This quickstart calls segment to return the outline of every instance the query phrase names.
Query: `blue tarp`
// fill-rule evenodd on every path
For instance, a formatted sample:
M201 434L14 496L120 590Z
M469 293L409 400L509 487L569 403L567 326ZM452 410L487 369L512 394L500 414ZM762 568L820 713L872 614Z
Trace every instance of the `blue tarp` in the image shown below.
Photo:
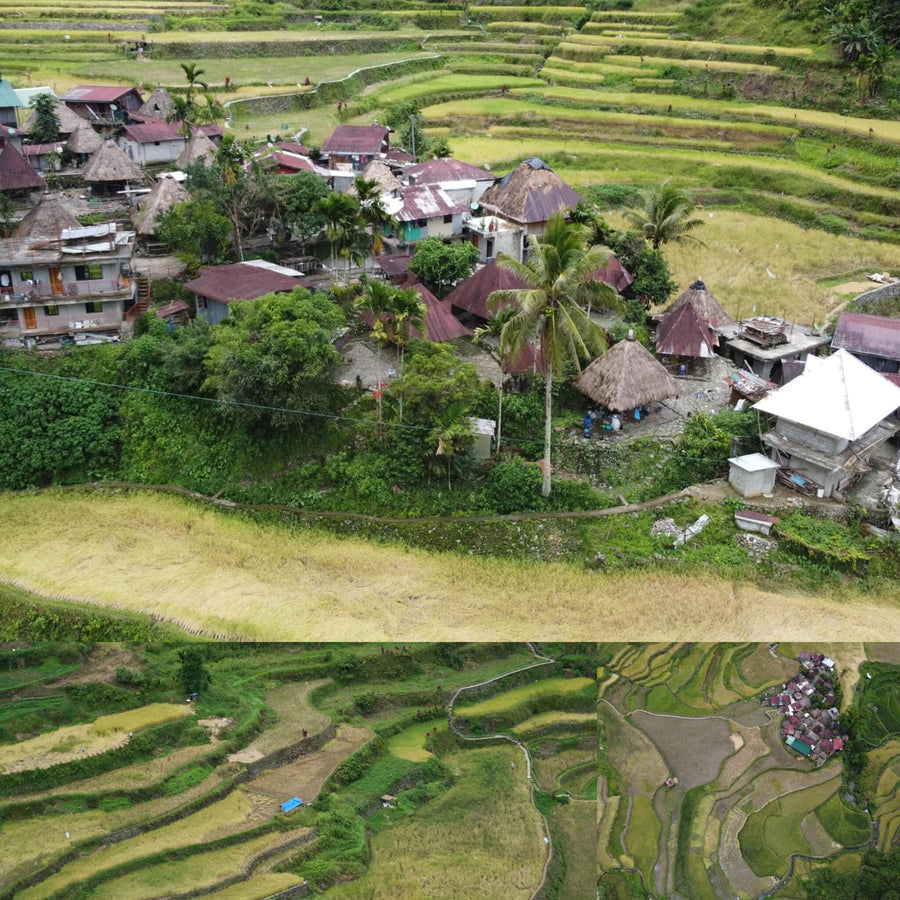
M294 797L289 800L281 804L282 812L288 812L302 805L302 800L296 797Z

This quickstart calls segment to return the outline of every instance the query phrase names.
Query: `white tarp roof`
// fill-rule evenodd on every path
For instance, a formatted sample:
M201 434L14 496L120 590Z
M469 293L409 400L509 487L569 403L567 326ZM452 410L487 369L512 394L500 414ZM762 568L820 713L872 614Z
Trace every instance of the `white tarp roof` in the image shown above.
M900 388L845 350L841 349L825 360L805 366L804 373L755 404L753 408L824 433L855 441L900 407Z

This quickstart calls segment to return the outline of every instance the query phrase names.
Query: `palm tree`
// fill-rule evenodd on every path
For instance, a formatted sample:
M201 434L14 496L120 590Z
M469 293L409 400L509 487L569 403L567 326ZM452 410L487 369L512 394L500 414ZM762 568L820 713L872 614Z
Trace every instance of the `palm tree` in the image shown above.
M425 319L427 310L421 295L415 288L396 288L392 296L389 311L392 316L390 332L391 338L400 351L400 372L401 386L404 372L405 349L409 342L412 330L415 329L425 337L426 329ZM399 422L403 422L403 395L402 390L399 395Z
M335 270L336 255L340 255L348 260L348 271L351 259L358 257L360 250L360 234L364 227L357 205L351 197L334 191L316 201L316 209L323 216L325 223L324 229L326 238L329 242L331 250L332 271Z
M524 264L509 258L499 259L498 264L512 272L526 284L525 288L494 291L488 299L489 307L495 308L506 303L518 304L517 313L501 328L500 355L515 359L535 337L540 348L545 385L545 432L542 495L548 497L551 490L552 376L561 374L567 364L574 364L580 371L580 360L596 358L604 352L606 343L602 330L592 322L582 304L590 299L608 306L619 306L618 294L611 286L593 279L594 273L606 263L609 251L599 246L586 247L584 228L566 222L560 214L550 219L542 239L532 237L528 262Z
M192 97L194 87L198 84L204 89L204 91L208 90L208 84L201 79L201 76L205 74L204 70L198 68L195 63L181 63L180 65L184 72L188 85L188 98Z
M667 180L663 182L646 195L643 210L630 212L627 218L636 225L645 239L651 243L652 249L657 250L662 243L696 239L686 233L702 223L702 220L689 218L694 209L687 193Z
M385 207L380 189L377 181L366 179L361 176L357 176L354 181L361 216L370 229L371 233L371 255L374 263L374 257L384 244L379 230L395 223Z

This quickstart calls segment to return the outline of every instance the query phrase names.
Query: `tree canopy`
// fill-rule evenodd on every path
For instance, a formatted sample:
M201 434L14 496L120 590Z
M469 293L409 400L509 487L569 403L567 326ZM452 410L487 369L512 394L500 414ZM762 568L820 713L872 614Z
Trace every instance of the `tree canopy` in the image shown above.
M224 400L249 405L241 411L244 418L279 426L291 426L303 421L300 415L264 407L278 407L283 410L322 411L329 409L333 391L332 372L339 358L333 343L344 323L344 317L339 307L322 294L297 288L289 293L267 294L255 300L232 303L228 317L213 331L211 347L205 361L208 374L204 388Z
M703 220L690 218L694 207L685 191L667 180L657 186L646 194L643 210L629 212L628 217L636 226L644 238L650 243L653 250L658 250L661 245L668 242L677 242L688 239L697 240L686 233L701 224Z
M478 251L473 244L463 241L448 244L436 237L430 237L418 243L409 269L418 275L422 283L441 299L447 294L454 284L467 278L471 275L478 260Z
M39 93L32 98L30 105L34 111L35 118L29 133L32 143L51 143L57 141L59 137L59 118L56 112L56 100L50 93Z

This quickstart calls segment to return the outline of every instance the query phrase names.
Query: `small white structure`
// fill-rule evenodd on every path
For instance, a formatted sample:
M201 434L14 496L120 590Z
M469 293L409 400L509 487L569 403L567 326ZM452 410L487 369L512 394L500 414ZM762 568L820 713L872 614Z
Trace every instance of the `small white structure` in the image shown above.
M496 430L496 422L493 420L472 417L469 420L475 440L470 451L471 455L478 459L487 459L491 457L492 443Z
M753 497L772 493L774 487L775 475L780 465L759 452L736 457L730 458L729 482L740 495L745 498Z
M752 510L740 510L735 512L734 516L734 520L737 527L744 531L769 535L773 526L778 523L780 518Z

